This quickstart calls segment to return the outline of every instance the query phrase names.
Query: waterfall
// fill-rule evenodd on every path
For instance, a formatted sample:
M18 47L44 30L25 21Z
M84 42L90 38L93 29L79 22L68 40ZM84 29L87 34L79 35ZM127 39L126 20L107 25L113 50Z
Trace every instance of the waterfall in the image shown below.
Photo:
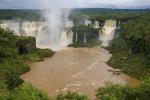
M76 44L78 41L78 34L76 33L75 40Z
M39 25L38 29L35 35L36 41L36 47L44 49L45 48L47 48L48 44L46 40L47 40L47 31L46 27L43 27Z
M7 20L3 20L1 24L0 22L0 27L4 29L5 30L13 31L16 34L14 35L23 36L32 36L36 38L36 47L41 48L43 49L48 48L55 50L59 50L59 49L67 47L68 45L73 43L73 32L71 31L71 27L73 27L73 22L71 21L66 21L66 23L64 25L64 29L60 30L58 37L54 37L48 38L51 36L47 33L49 32L48 27L48 23L44 21L23 21ZM57 38L57 42L55 41Z
M102 31L99 32L100 36L100 41L102 41L102 46L106 47L107 46L108 46L110 41L112 40L114 36L115 30L117 28L117 24L116 20L107 20L105 23L103 29L102 27Z
M65 27L60 30L59 29L59 34L56 35L58 35L57 37L47 34L49 33L48 26L48 22L44 21L22 21L6 20L7 21L2 21L2 24L1 22L0 27L6 30L10 30L14 32L16 35L20 36L34 36L36 39L36 47L46 49L44 48L49 48L55 50L59 50L68 46L68 45L73 43L73 33L70 28L74 26L72 21L65 21L64 26ZM102 29L99 33L99 40L102 41L102 46L108 46L110 41L111 40L113 39L115 30L117 27L117 22L114 20L107 20L104 25ZM100 24L99 21L94 21L93 26L93 28L97 28L101 27L98 25ZM84 43L88 42L87 41L86 39L86 35L84 32ZM90 21L86 21L85 24L86 25L90 25L91 23ZM76 42L78 42L78 34L75 34ZM57 30L57 27L55 27L56 29L54 30Z
M84 24L86 25L84 26L91 26L92 24L93 23L89 20L86 20Z
M14 20L10 21L11 20L2 20L0 24L0 27L5 30L7 31L11 31L15 33L15 35L20 35L19 32L20 34L19 30L20 32L19 27L19 22L18 22Z
M86 33L84 33L84 42L86 45L87 42Z
M60 43L59 45L61 45L58 47L64 48L68 46L68 45L73 43L73 32L71 31L66 31L64 30L60 35L60 41L59 39Z
M48 24L46 30L48 31L44 32L47 33L42 35L45 35L43 37L43 39L41 39L41 42L36 42L38 43L37 44L39 48L44 48L42 47L47 48L49 48L56 51L60 50L67 47L68 45L73 43L73 32L71 31L71 27L73 27L73 22L71 21L66 21L64 24L64 25L61 29L57 30L57 27L53 27L55 26L52 27L52 25L52 23L50 24L51 27L49 27L49 25ZM53 29L53 33L52 31L50 28L51 28L56 28L54 29ZM40 47L39 44L41 43L42 43ZM42 34L39 33L41 36ZM52 33L54 34L48 34L51 33ZM59 24L57 23L56 23L57 25ZM37 37L37 41L38 41L38 39ZM48 23L50 23L49 21ZM40 40L40 36L39 38Z
M93 28L97 28L95 29L99 28L99 21L94 21Z

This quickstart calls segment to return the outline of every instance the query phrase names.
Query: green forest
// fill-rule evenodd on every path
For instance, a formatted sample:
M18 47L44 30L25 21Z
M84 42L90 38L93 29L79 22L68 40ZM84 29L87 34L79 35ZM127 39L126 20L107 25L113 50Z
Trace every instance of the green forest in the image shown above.
M97 89L95 94L96 100L150 100L150 12L148 9L142 10L132 10L124 9L120 10L104 9L75 9L73 14L69 17L75 21L82 19L82 17L86 16L90 19L102 20L103 21L107 19L114 19L122 22L121 23L120 27L117 31L117 35L112 41L109 47L105 48L105 49L109 50L112 55L111 59L107 63L114 68L119 69L123 72L135 78L140 80L139 84L135 86L130 86L126 85L126 86L110 83L106 83L106 85ZM80 93L71 92L65 93L61 93L57 96L49 97L47 93L38 89L30 84L25 82L18 76L30 70L30 68L28 65L29 62L41 61L47 57L51 57L56 53L49 49L40 49L36 48L35 43L35 38L33 37L15 36L14 33L0 29L0 100L88 100L87 96ZM0 10L0 20L7 19L12 19L41 20L41 15L40 17L39 11L25 10ZM95 33L97 31L90 27L77 26L72 29L75 32L80 32L82 35L84 32ZM74 47L85 46L84 44L84 41L82 41L83 44L77 43L73 45ZM86 46L97 45L94 40L89 40L91 44L86 45ZM93 36L97 37L96 35L92 35Z
M27 10L21 9L23 10L19 9L18 10L16 9L17 10L13 9L15 10L11 9L3 9L5 10L1 9L0 12L0 20L27 20L31 21L29 20L33 21L36 20L34 21L39 20L43 20L42 16L41 15L42 10L29 10L31 9Z
M140 80L141 80L140 84L137 86L133 87L129 86L125 86L117 85L109 83L104 87L98 89L97 94L98 99L103 100L149 100L150 96L150 22L150 13L144 13L143 15L133 20L131 20L125 23L122 23L120 29L119 37L117 37L111 42L111 46L107 48L112 54L112 56L110 60L108 62L109 65L115 68L121 69L121 71L127 74Z

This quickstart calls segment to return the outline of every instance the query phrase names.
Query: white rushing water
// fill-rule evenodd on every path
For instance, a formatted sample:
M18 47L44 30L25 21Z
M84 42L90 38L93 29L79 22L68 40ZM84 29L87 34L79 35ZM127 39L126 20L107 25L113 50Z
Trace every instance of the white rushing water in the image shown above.
M71 27L75 26L74 25L72 21L68 21L66 18L66 21L63 22L63 26L60 31L58 28L58 31L56 26L57 25L53 25L56 27L55 30L58 32L50 32L49 27L52 25L48 23L50 22L42 21L21 21L9 20L5 20L1 21L0 27L6 30L13 31L16 35L21 36L34 36L36 39L36 47L44 49L47 48L53 49L53 50L57 51L67 47L69 45L73 43L73 32L71 31ZM113 39L115 30L117 27L117 22L114 20L107 20L104 25L102 29L102 31L100 31L99 36L100 36L99 40L102 41L102 46L108 46L110 41ZM98 21L94 21L93 26L93 28L99 29L100 27L100 22ZM86 21L85 24L85 26L91 25L92 24L91 21ZM78 39L78 34L76 34L76 43ZM84 34L84 41L86 44L86 37ZM53 23L58 24L58 23L54 21ZM58 33L56 34L49 34L51 33ZM52 26L51 28L53 28Z
M49 29L49 23L46 30L45 28L42 32L40 32L38 33L36 37L37 41L36 42L38 48L49 48L54 50L57 51L67 47L68 45L73 43L73 32L71 31L71 27L73 27L73 23L72 21L68 21L64 23L64 28L61 28L61 30L57 29L59 30L55 29L56 31L48 30L51 28L53 27L50 27ZM56 33L54 34L48 34L50 33ZM44 34L41 34L42 33Z
M97 29L100 28L99 23L99 21L94 21L93 28Z
M57 36L51 36L54 34L48 34L49 32L48 27L49 29L48 24L48 22L44 21L26 21L20 22L22 21L8 20L3 20L1 24L0 23L0 27L4 29L4 30L8 30L13 32L16 34L14 35L23 36L32 36L36 38L36 47L46 49L44 48L49 48L55 50L59 50L64 48L68 46L68 45L73 43L73 32L71 31L71 27L73 27L73 22L71 21L66 21L64 24L64 28L63 28L56 33L58 33Z
M72 6L72 1L64 0L39 0L36 2L40 4L38 5L43 8L47 10L45 10L41 13L45 19L47 23L47 34L45 36L46 41L45 46L47 48L49 48L55 50L55 51L60 50L67 46L70 42L68 38L70 36L71 36L72 32L69 30L67 29L66 31L66 28L70 28L74 25L73 24L69 19L69 17L68 19ZM68 35L69 34L71 35Z
M105 23L103 28L101 32L100 30L100 41L102 41L102 46L106 47L107 46L108 46L110 41L114 38L115 29L117 28L117 24L116 20L107 20Z

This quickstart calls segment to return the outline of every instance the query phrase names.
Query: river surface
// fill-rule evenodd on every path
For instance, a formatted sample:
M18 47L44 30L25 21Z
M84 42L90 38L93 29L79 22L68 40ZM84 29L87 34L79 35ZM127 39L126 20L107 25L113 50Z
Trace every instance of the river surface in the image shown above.
M21 78L39 88L45 91L51 96L51 95L55 95L61 91L77 91L82 93L88 95L89 100L94 100L95 92L95 90L99 87L104 86L105 82L111 82L119 84L136 84L137 80L126 75L121 73L122 74L115 74L113 73L114 69L107 65L106 62L110 59L111 55L108 51L102 48L98 47L95 47L91 48L68 48L60 51L55 54L52 58L48 58L41 62L37 62L33 63L30 64L32 70L22 75L21 74Z

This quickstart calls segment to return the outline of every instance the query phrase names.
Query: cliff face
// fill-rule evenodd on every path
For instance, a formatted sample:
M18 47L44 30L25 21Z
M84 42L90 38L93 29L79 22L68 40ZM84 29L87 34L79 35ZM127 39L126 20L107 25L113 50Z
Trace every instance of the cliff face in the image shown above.
M16 35L21 36L36 36L36 35L39 31L43 31L43 29L46 29L47 23L43 21L37 21L39 22L31 21L22 21L8 20L5 20L1 21L0 27L4 29L4 30L8 30L14 32Z
M48 23L44 21L23 21L7 20L2 20L0 24L0 27L4 29L5 30L11 31L15 33L15 35L22 36L32 36L36 38L36 47L41 48L48 48L55 49L65 47L70 44L72 44L73 40L73 34L71 30L68 29L71 27L73 27L73 23L70 21L66 22L65 27L67 27L66 29L61 32L59 37L57 47L56 44L49 43L50 39L51 39L49 36L48 26L47 28Z
M73 44L73 41L75 37L77 42L80 37L82 41L83 39L85 43L89 41L86 40L93 38L97 39L97 37L99 37L99 41L97 40L98 42L100 41L102 42L102 46L108 46L109 42L109 41L113 39L115 30L117 27L117 22L114 20L108 20L104 22L104 23L97 20L93 21L85 21L85 26L91 26L96 29L99 30L99 33L96 33L96 36L92 34L84 34L78 37L72 34L74 33L71 31L71 27L73 27L73 22L71 21L66 22L64 25L65 28L63 29L57 38L57 39L55 39L56 37L55 36L53 37L48 29L48 23L44 21L24 21L6 20L2 20L0 24L0 27L4 29L5 30L13 31L16 35L21 36L32 36L36 38L36 47L41 48L50 48L54 50L58 50L62 48L66 47L71 44ZM53 40L57 40L57 43L53 43ZM79 33L76 33L77 36Z
M110 41L114 38L114 34L116 29L120 27L118 27L119 25L119 21L118 24L116 20L110 20L112 19L104 21L95 20L89 21L91 20L85 21L85 26L90 26L98 30L99 30L99 36L96 37L99 37L99 41L103 42L102 43L102 46L106 47L107 46L108 46Z

